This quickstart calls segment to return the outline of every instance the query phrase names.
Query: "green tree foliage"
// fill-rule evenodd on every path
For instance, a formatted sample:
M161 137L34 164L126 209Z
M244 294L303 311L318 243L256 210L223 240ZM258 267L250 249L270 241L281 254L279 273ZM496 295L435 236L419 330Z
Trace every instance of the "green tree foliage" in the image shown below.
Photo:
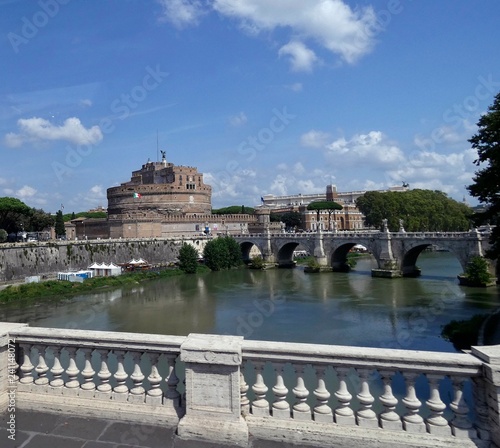
M253 214L254 212L254 208L246 206L241 206L233 205L235 206L230 206L218 209L214 209L212 210L212 214L224 215L229 214Z
M0 243L7 241L8 235L7 231L3 229L0 229Z
M198 265L198 252L191 244L184 243L179 252L179 268L183 271L188 274L196 273Z
M399 227L399 219L403 220L405 230L413 232L418 231L465 231L469 229L472 212L470 208L464 204L449 198L444 192L428 190L414 189L409 191L399 192L382 192L370 191L357 199L356 204L365 217L365 222L368 227L381 228L383 218L388 220L389 231L397 231Z
M38 232L53 226L55 221L53 216L45 212L41 209L37 209L33 208L29 217L28 221L25 225L25 230L36 232Z
M63 216L64 222L67 222L80 217L89 218L101 218L99 219L107 218L107 213L105 212L82 212L76 213L76 215L73 211L71 214L64 214Z
M24 224L28 219L31 213L31 208L18 199L10 197L2 197L0 200L0 227L7 231L9 233L20 231L24 226Z
M492 279L492 277L489 271L488 261L482 257L478 256L474 256L467 265L465 273L467 280L469 285L474 286L483 286L488 284Z
M203 254L204 260L207 267L214 271L217 271L239 266L243 263L241 250L239 245L234 238L228 237L219 237L208 242L205 246Z
M278 214L279 220L284 223L287 229L301 228L302 224L302 220L301 215L299 212L285 212L287 213Z
M480 168L475 174L473 181L474 183L468 186L468 190L472 196L478 198L480 202L486 205L486 210L473 216L476 224L481 224L485 223L496 224L492 231L490 238L491 248L487 253L488 257L494 259L498 258L500 254L500 227L498 226L500 213L500 169L500 92L495 97L493 104L489 108L487 113L481 116L478 122L478 131L469 141L474 149L478 151L478 158L473 162Z
M55 224L55 232L58 237L67 235L66 234L66 228L65 230L63 215L61 210L60 210L56 213Z

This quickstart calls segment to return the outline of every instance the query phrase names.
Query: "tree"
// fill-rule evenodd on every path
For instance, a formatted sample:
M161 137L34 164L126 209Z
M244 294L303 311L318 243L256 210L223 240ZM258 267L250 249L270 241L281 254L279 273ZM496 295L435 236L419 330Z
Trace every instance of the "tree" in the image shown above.
M282 221L288 229L300 228L302 225L302 221L301 214L298 212L285 212L287 213L280 214L278 215L280 219L281 223Z
M355 203L365 217L365 225L369 227L381 228L383 219L387 219L389 231L397 231L400 225L398 221L403 220L405 230L413 232L420 231L465 231L469 229L472 210L464 204L449 198L444 192L419 189L414 189L409 191L399 192L394 191L384 192L371 191L358 198Z
M235 206L230 206L218 209L213 209L211 213L221 215L230 214L253 214L254 212L254 208L246 206L242 206L234 205Z
M181 248L179 252L179 268L186 273L191 274L196 273L198 264L198 252L191 244L184 243Z
M344 208L340 204L334 201L315 201L308 204L307 209L310 210L317 210L317 222L319 226L320 214L321 210L326 210L329 216L328 223L328 230L331 226L331 214L334 213L334 221L335 219L335 211Z
M8 235L8 234L4 229L0 229L0 243L7 241Z
M43 230L54 225L54 217L48 213L44 212L42 209L38 209L32 208L27 225L26 224L25 229L29 231L38 232Z
M478 198L480 202L486 205L486 210L480 213L474 214L474 223L479 224L487 223L494 224L498 224L493 229L490 235L491 248L487 253L488 258L496 259L500 254L500 227L498 227L500 212L500 99L500 92L495 97L493 104L488 109L486 114L482 115L478 122L478 131L469 141L474 149L478 151L478 157L474 162L476 166L480 167L473 178L474 183L466 187L472 196Z
M29 218L31 211L30 207L18 199L10 197L2 197L0 200L0 227L7 231L7 233L13 233L17 232L23 228L25 223Z
M467 265L465 272L465 276L469 285L474 286L478 286L485 285L489 284L492 280L492 276L489 272L489 265L487 260L480 256L476 256L471 259Z
M65 236L66 234L66 228L65 230L63 215L61 210L60 210L56 213L55 224L55 232L57 237Z
M206 266L215 271L236 267L242 264L242 253L238 243L232 237L219 237L208 242L205 246L203 255Z

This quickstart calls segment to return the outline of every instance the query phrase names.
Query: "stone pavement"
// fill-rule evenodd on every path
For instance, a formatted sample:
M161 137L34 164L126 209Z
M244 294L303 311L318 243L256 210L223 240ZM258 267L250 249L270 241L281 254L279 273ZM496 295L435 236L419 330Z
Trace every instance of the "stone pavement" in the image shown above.
M175 428L169 428L139 424L67 415L44 413L18 410L16 414L16 428L15 441L9 439L8 424L9 418L6 414L1 415L0 428L0 448L6 448L160 448L208 448L227 447L227 445L179 439L175 433ZM284 443L253 439L250 443L248 448L297 448L300 446Z

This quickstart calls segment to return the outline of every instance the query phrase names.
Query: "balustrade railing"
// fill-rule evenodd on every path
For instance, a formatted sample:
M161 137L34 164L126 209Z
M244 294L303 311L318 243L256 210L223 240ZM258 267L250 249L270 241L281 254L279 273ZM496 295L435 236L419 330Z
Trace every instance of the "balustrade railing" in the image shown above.
M446 442L434 446L446 446L452 442L462 446L492 446L500 440L499 398L500 394L500 346L473 348L471 353L447 353L245 340L241 337L207 335L170 336L28 327L12 324L0 324L0 360L8 360L8 386L5 363L0 363L0 400L6 400L7 389L14 387L18 401L29 408L71 412L75 408L114 417L127 413L126 417L163 423L169 419L185 436L196 435L210 428L223 428L228 438L234 437L241 444L258 425L267 424L275 428L303 428L323 434L330 427L339 432L345 426L350 437L365 437L365 431L375 431L379 434L398 433L403 437L435 437ZM219 430L214 429L212 436L217 441Z
M11 333L11 337L16 341L19 377L18 392L23 392L86 398L155 406L165 406L177 410L181 409L181 395L178 389L179 381L176 365L182 343L186 337L75 330L51 329L27 327Z
M477 439L487 426L485 415L486 404L484 390L481 384L481 361L470 355L351 347L280 343L257 341L244 341L242 349L245 366L244 382L250 385L247 392L242 394L251 415L276 419L288 419L372 428L379 428L410 433L428 433L438 436L451 436L473 439Z

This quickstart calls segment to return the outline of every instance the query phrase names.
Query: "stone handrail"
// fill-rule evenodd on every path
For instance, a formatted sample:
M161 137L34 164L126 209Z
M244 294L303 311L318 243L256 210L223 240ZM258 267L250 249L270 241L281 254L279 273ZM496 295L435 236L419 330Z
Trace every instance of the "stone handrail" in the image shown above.
M0 405L4 406L14 388L20 408L71 413L77 410L85 415L124 419L129 421L177 425L179 435L186 438L200 438L200 433L209 440L247 446L249 433L281 441L285 437L297 443L313 436L320 446L330 446L339 436L349 440L349 446L368 447L376 442L384 446L487 447L500 442L499 392L500 388L500 346L474 347L470 353L449 353L245 340L237 336L206 335L172 336L29 327L24 324L0 323Z

